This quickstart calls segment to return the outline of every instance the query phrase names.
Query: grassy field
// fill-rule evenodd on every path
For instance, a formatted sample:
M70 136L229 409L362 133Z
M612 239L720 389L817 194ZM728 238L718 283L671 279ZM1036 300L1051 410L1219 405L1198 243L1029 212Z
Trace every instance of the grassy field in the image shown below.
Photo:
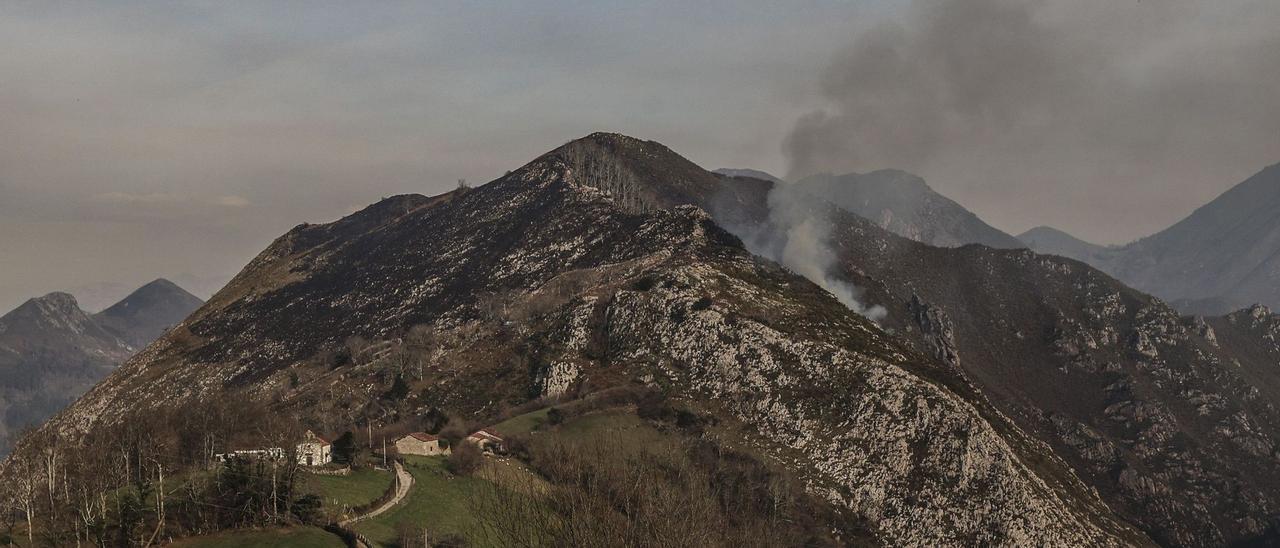
M376 543L390 547L398 546L400 529L406 526L427 529L435 536L456 535L468 540L470 546L487 546L492 544L477 534L483 527L482 516L477 507L477 500L493 500L495 493L507 492L532 493L526 501L537 500L550 486L516 459L486 458L486 464L471 476L455 476L445 468L445 457L405 456L406 469L415 477L415 483L406 499L399 505L376 518L355 524L353 528ZM492 427L497 432L507 435L521 434L536 430L536 435L569 440L604 439L621 450L630 452L662 440L664 436L628 410L600 412L573 418L560 425L546 425L547 408L515 417Z
M558 426L544 431L546 435L559 437L567 441L579 441L602 438L618 444L619 449L636 450L640 448L669 440L669 438L656 430L645 421L629 411L616 410L591 413L573 418Z
M336 536L316 527L297 527L295 528L233 531L219 534L178 540L168 546L178 548L270 548L274 547L295 548L342 548L346 545Z
M516 416L490 427L494 431L501 435L506 436L521 434L526 434L539 428L543 427L547 420L547 414L551 408L549 407Z
M308 474L304 476L303 492L319 495L322 498L325 510L332 515L338 515L348 508L366 504L382 496L395 480L392 472L375 470L371 468L354 469L348 476L328 476Z
M415 477L415 483L406 499L398 506L377 518L355 524L355 529L377 543L392 546L397 545L397 526L402 523L408 523L418 527L426 527L438 535L453 534L467 537L479 523L468 505L468 500L483 490L497 488L494 484L484 479L473 477L454 476L446 470L444 457L427 457L405 456L406 468Z

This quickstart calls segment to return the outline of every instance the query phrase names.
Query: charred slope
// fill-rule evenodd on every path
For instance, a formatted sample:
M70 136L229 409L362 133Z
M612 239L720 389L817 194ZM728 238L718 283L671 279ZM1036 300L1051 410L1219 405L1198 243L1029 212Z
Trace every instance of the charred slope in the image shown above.
M1277 457L1278 428L1275 356L1257 348L1272 348L1264 332L1224 328L1233 340L1215 339L1213 325L1246 323L1236 314L1236 322L1185 319L1165 304L1076 261L1019 250L996 250L976 245L950 249L929 246L888 233L868 220L814 201L809 214L830 219L829 241L838 257L836 274L866 289L866 300L890 309L884 325L905 334L919 348L953 364L1005 413L1054 447L1111 505L1162 543L1188 546L1217 545L1270 537L1280 512L1280 461ZM768 215L755 217L758 225L769 225ZM768 204L767 195L753 202Z
M1122 524L1040 445L1022 435L952 372L900 343L805 280L751 254L699 209L671 205L716 188L721 180L658 145L600 133L558 149L488 185L434 198L394 197L333 224L300 226L273 243L203 309L131 361L50 424L68 432L118 420L121 412L166 402L183 403L235 391L254 393L319 422L345 412L348 421L380 412L420 412L433 405L482 414L503 403L635 379L704 405L726 420L744 423L742 437L800 473L815 493L868 519L890 544L1112 545L1143 542L1142 536ZM377 401L392 377L414 382L407 406L391 410ZM405 360L402 352L429 331L428 359ZM354 334L374 342L341 359L331 359Z

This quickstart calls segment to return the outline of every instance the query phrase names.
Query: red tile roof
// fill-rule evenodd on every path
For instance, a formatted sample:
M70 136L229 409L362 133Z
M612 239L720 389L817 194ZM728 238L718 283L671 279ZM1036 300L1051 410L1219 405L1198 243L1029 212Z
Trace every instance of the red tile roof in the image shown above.
M427 442L435 441L439 439L437 436L432 435L422 432L413 432L406 435L405 437L411 437L416 439L420 441Z
M468 436L468 438L484 439L488 439L494 441L503 441L502 438L492 431L488 429L482 429L475 432Z
M306 433L308 439L304 440L304 443L312 439L317 440L323 445L331 445L331 442L325 438L320 436L316 434L312 431L308 430Z

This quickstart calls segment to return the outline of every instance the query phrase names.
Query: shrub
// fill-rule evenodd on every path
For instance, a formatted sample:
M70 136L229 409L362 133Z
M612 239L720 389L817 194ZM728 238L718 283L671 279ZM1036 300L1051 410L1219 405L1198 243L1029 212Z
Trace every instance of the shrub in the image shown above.
M564 420L565 417L563 412L557 408L553 407L548 410L547 415L547 420L549 424L556 425L561 424Z
M319 496L312 494L308 494L300 497L293 502L291 509L292 513L299 519L305 523L320 523L323 516L320 510L323 503Z
M645 275L634 282L632 286L634 290L641 291L648 291L656 285L656 279L651 275Z
M353 464L356 451L356 446L353 434L349 431L343 433L340 437L333 442L331 450L333 461L344 464Z
M446 464L447 469L452 473L456 475L469 475L478 470L483 461L483 455L480 448L472 443L460 443L453 448Z
M391 387L388 392L384 394L384 398L393 401L398 401L403 399L409 394L409 388L402 374L397 374Z

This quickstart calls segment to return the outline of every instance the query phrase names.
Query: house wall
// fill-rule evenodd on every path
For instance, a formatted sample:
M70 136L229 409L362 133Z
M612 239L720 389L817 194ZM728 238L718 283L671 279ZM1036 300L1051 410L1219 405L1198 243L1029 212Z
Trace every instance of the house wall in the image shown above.
M441 447L438 440L432 441L424 441L411 437L405 437L395 442L395 447L400 454L407 455L421 455L425 456L447 454L449 449Z
M331 445L309 442L298 444L298 460L299 464L316 466L330 463L332 460L331 449Z

